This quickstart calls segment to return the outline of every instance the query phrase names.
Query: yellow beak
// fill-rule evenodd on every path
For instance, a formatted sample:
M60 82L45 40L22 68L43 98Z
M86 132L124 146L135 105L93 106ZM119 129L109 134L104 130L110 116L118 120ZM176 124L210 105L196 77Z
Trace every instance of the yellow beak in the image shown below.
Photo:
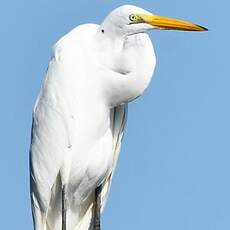
M174 30L193 31L207 31L208 29L202 26L189 22L182 20L171 18L154 15L140 14L137 16L143 20L143 22L147 23L151 25L157 29L168 30Z

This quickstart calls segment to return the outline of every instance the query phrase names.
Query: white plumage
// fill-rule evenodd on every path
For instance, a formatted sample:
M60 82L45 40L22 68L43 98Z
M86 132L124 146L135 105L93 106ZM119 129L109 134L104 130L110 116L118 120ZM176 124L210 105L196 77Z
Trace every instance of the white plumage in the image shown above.
M32 138L30 156L31 182L31 196L35 230L60 230L62 225L61 190L63 185L67 185L67 230L88 230L92 220L92 209L95 197L94 192L96 187L102 184L102 206L104 207L119 153L127 114L127 103L142 94L149 84L155 67L155 56L151 41L145 31L155 28L152 22L148 22L144 15L153 16L148 12L135 6L122 6L110 13L101 25L89 24L79 26L60 39L54 47L45 80L35 106L33 116ZM129 15L143 15L144 20L133 22Z

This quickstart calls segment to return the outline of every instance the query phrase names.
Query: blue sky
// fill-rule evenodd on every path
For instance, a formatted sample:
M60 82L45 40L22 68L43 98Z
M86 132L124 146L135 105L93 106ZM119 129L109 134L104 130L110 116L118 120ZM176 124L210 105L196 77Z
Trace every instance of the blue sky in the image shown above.
M121 155L113 182L111 193L103 217L103 229L115 230L119 229L198 230L230 230L230 140L230 110L229 101L230 97L229 52L229 1L198 1L169 0L115 1L89 1L77 0L56 1L52 0L28 1L24 0L16 1L9 0L1 4L0 24L1 32L1 78L0 93L1 115L0 123L1 155L1 163L0 172L1 178L0 203L1 229L32 229L29 194L28 159L28 152L30 140L31 112L45 72L49 58L52 44L71 29L81 23L93 22L100 23L106 14L116 7L123 4L133 4L162 15L186 19L208 27L211 30L207 33L190 33L167 31L155 31L150 34L156 50L157 58L157 66L153 81L144 96L130 104L128 122Z

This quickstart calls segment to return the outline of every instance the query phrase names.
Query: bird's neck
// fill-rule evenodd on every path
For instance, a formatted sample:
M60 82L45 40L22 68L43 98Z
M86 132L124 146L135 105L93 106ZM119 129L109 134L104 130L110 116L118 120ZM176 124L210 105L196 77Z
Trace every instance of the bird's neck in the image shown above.
M132 36L124 37L119 37L115 38L107 37L102 38L102 42L98 43L98 55L97 59L100 64L100 78L104 87L104 96L107 100L107 102L110 106L114 106L128 102L134 99L142 94L145 90L149 84L152 76L155 65L155 56L153 48L150 40L147 34L137 34Z

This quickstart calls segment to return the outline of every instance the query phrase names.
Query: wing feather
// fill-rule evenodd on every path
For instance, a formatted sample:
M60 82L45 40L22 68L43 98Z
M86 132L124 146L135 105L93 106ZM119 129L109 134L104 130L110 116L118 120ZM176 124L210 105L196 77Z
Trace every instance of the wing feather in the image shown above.
M103 210L107 200L113 176L118 159L120 151L122 141L124 133L124 129L126 124L127 118L128 108L128 104L123 104L125 105L120 105L112 109L111 110L110 118L111 122L111 128L113 136L113 153L114 155L113 160L113 164L112 169L110 174L105 180L103 185L101 197L102 197L102 210Z
M53 57L50 62L45 81L42 88L34 108L32 130L31 135L30 158L30 176L31 198L32 207L35 229L45 229L46 221L49 205L50 205L52 189L55 184L61 168L63 164L64 156L71 146L71 132L70 127L74 127L71 123L71 115L68 110L68 107L64 101L63 90L59 90L60 83L56 81L60 79L61 72L58 63Z

